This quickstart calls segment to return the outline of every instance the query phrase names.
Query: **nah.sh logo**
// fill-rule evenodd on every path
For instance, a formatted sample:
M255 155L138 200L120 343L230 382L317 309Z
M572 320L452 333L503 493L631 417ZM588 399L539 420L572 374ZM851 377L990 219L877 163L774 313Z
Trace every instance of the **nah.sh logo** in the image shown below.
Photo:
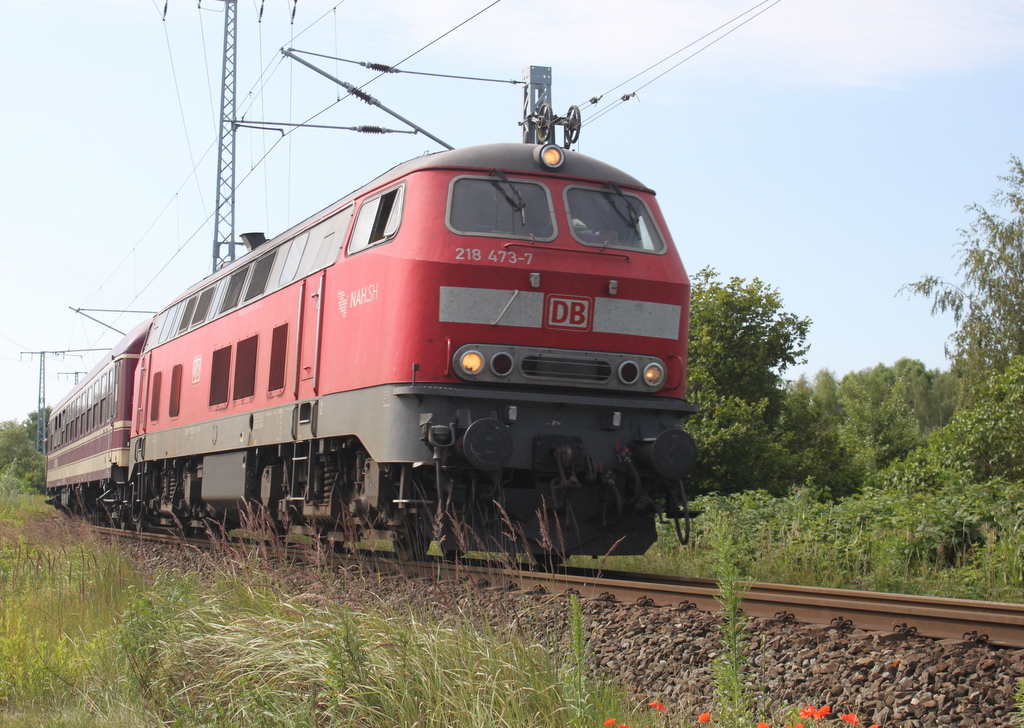
M554 328L561 328L581 330L589 329L590 323L591 299L582 297L556 296L549 296L547 300L547 326Z

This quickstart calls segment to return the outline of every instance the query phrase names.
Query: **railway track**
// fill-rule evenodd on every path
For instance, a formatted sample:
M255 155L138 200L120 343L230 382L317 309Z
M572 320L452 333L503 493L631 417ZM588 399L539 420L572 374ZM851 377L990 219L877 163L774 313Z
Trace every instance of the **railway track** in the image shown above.
M913 636L970 642L1017 649L1024 648L1024 604L1014 604L761 583L746 583L742 608L753 617L849 630L856 628L889 634L895 639ZM555 573L518 570L477 560L455 563L439 560L403 564L381 556L381 552L368 552L361 556L330 554L338 566L386 563L413 578L470 578L483 588L510 589L555 594L570 591L584 598L657 606L672 606L718 612L718 585L714 579L567 568ZM121 537L129 536L208 548L209 541L157 533L138 534L98 527L99 531Z

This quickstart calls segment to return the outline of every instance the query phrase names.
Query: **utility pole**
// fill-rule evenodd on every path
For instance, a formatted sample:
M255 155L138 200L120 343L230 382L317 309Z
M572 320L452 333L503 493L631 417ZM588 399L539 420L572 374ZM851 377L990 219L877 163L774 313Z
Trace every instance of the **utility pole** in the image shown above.
M236 18L237 0L223 0L225 14L220 115L219 148L217 170L217 185L213 250L213 273L224 263L235 260L235 141L237 34L237 23Z
M45 387L45 364L46 356L63 356L82 352L101 351L106 349L89 348L91 349L81 349L54 351L21 352L22 356L38 356L40 361L38 393L38 401L35 445L38 453L46 454L47 420L45 413L46 404Z

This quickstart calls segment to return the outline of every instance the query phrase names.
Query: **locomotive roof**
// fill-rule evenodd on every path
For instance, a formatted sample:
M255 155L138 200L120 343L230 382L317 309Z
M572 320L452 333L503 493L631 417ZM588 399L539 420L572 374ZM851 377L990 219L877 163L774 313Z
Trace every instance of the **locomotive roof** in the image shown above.
M615 183L654 193L638 180L615 167L599 160L573 151L563 150L565 157L563 164L556 170L545 168L537 160L534 155L539 146L525 143L492 143L467 147L425 155L401 163L327 207L275 236L272 242L278 242L290 237L300 230L341 208L355 198L378 187L384 186L413 172L428 169L499 169L506 172L543 173L569 178L588 179L604 182L612 179Z
M467 147L425 155L403 162L321 210L276 235L253 252L258 254L284 242L300 231L341 209L359 196L420 170L433 169L499 169L506 172L543 173L568 178L593 180L603 182L611 180L618 184L654 193L637 179L609 164L577 152L563 150L566 159L556 171L543 167L534 156L540 145L520 143L492 143ZM228 274L231 269L245 264L253 258L243 254L235 261L189 287L183 294L175 298L166 308L187 297L217 278Z
M436 168L496 168L505 171L540 172L555 174L559 176L594 179L603 181L612 180L620 184L646 189L642 183L613 166L591 157L576 152L564 150L565 160L557 170L551 170L541 167L534 155L538 147L534 145L521 143L494 143L468 147L426 155L401 163L366 186L373 187L421 169Z

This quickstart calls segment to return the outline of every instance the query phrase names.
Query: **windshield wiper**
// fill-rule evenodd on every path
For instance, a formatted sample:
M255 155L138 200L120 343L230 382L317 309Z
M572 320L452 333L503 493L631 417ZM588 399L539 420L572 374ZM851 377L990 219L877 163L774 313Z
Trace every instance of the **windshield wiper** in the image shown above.
M612 200L612 207L617 214L635 231L638 237L641 235L639 226L640 220L635 210L626 197L617 183L612 180L608 180L605 186L613 190L623 201L628 212L628 218Z
M491 182L500 191L506 200L514 210L520 213L523 226L526 226L525 210L526 204L524 200L518 191L503 172L495 168L489 169L489 174L499 178L507 187L509 191L497 182Z

